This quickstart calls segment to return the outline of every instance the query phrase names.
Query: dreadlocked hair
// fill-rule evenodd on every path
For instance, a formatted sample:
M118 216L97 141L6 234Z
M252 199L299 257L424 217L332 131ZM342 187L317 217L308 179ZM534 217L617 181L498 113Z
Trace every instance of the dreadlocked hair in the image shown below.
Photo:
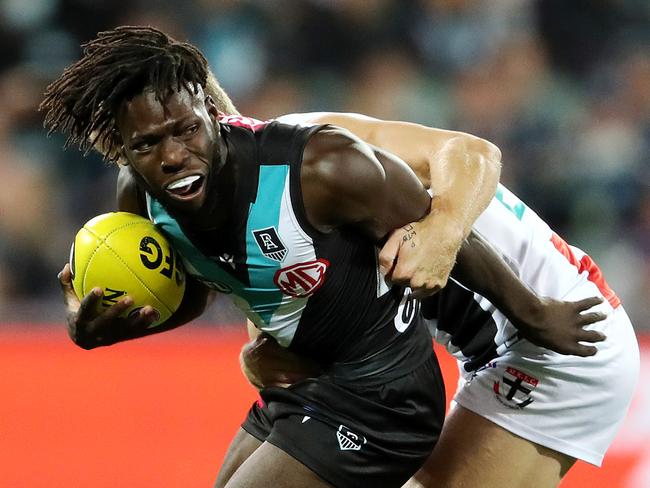
M117 161L122 142L116 127L116 113L123 102L141 93L145 88L151 89L158 101L163 102L169 94L184 88L197 95L199 86L204 87L208 74L207 60L196 47L191 44L177 41L157 29L150 27L123 26L116 29L98 33L97 38L82 45L84 57L64 70L62 76L47 87L40 109L46 112L44 124L49 134L57 130L67 135L65 146L76 145L87 154L93 148L97 149L107 161Z

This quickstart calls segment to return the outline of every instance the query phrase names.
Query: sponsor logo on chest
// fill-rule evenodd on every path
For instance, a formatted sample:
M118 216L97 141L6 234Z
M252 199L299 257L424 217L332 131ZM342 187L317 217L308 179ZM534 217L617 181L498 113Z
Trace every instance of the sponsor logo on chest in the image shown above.
M307 297L312 295L322 286L325 281L326 272L331 263L325 259L317 259L317 260L301 263L279 269L275 274L274 281L277 287L281 289L283 293L295 297Z

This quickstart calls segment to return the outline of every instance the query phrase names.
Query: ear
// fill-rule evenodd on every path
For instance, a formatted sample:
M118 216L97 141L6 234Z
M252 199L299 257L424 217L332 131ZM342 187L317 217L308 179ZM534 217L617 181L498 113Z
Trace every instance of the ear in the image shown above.
M204 101L208 113L215 121L218 120L219 114L219 112L213 98L209 95L206 95Z

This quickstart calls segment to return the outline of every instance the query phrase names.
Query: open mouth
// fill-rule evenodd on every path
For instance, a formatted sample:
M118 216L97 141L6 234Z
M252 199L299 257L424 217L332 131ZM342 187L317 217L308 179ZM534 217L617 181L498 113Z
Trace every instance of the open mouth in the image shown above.
M202 190L205 179L202 175L191 175L175 181L166 187L166 191L174 198L183 200L190 199L197 195Z

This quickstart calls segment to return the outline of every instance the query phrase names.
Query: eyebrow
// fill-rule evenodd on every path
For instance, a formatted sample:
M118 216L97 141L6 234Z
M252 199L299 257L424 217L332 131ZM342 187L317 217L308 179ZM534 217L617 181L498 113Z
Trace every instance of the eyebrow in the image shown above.
M156 142L163 138L162 136L157 134L147 134L137 135L131 138L128 145L130 149L143 142L148 143Z
M142 134L137 132L131 138L130 144L138 143L143 141L148 142L156 139L162 137L158 132L164 132L167 127L175 128L179 126L190 125L201 122L199 117L194 114L187 115L175 120L168 121L164 123L156 130L151 133L146 133Z

